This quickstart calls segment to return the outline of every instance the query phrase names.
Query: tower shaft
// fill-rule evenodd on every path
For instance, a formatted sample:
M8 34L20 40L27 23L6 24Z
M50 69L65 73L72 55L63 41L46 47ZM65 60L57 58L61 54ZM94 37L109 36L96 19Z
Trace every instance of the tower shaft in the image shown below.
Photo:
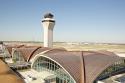
M43 23L44 31L44 47L52 47L53 43L53 28L55 23L48 22L44 22L46 23Z
M44 47L52 47L53 45L53 29L55 24L55 20L53 19L53 15L49 13L50 14L47 14L45 15L43 21L42 19L42 23L44 31Z

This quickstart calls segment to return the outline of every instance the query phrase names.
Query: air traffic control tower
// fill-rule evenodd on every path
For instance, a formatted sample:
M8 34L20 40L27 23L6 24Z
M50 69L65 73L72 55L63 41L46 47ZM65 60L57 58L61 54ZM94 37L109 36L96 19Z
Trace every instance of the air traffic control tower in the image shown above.
M42 23L44 30L44 47L52 47L53 45L53 29L55 24L55 20L53 19L54 15L50 13L46 13L44 16L43 21L42 19Z

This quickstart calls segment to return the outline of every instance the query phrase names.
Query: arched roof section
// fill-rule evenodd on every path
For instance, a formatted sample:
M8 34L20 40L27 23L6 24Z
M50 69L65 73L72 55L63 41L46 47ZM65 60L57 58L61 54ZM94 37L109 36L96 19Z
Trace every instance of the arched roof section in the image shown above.
M38 49L31 54L27 60L29 62L32 58L38 54L47 50L50 50L51 48L46 47L42 47Z
M85 69L86 83L93 83L96 78L108 67L118 61L122 59L113 53L106 51L101 53L97 52L95 52L88 54L87 54L83 52L84 60Z
M45 53L41 54L38 54L37 58L36 56L36 60L40 57L42 56L40 55L46 56L44 57L49 57L50 58L58 64L60 64L69 74L70 75L71 75L76 82L76 83L80 83L81 79L81 68L82 64L81 57L80 56L76 56L76 55L70 52L64 50L54 49L52 50L51 50ZM76 53L79 55L81 55L81 52Z
M15 75L17 74L13 72L0 58L0 68L1 66L0 73L0 82L3 83L25 83L23 79L22 80L19 76Z
M40 57L41 55L47 57L51 58L53 60L59 64L73 77L76 82L77 83L93 83L96 78L108 67L117 61L121 60L122 59L113 53L108 52L98 53L100 52L87 51L81 51L83 52L77 51L76 52L70 51L62 51L56 50L52 50L47 52L46 52L42 54L38 54L37 57L35 57L34 61Z
M37 46L25 46L21 48L14 48L16 49L12 52L17 51L21 53L21 54L24 58L24 60L29 62L31 59L39 53L46 51L48 51L55 50L52 48L43 47ZM56 51L57 50L66 50L63 48L55 48Z
M25 61L28 61L29 57L37 50L41 48L42 47L37 46L33 46L35 47L31 46L29 47L17 48L16 47L14 51L17 51L21 53Z
M12 49L15 48L20 48L24 46L25 45L6 45L6 47L8 51L10 54L11 56L12 54Z
M45 53L53 51L66 51L66 49L62 48L50 48L46 47L42 47L38 49L31 54L28 59L28 62L35 56L40 53L45 52Z

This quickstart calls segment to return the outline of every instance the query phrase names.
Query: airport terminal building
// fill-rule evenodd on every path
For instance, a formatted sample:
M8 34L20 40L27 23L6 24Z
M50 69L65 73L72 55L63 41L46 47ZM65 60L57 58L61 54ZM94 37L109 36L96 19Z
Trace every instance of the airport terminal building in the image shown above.
M37 72L38 73L46 72L49 74L43 78L43 74L41 74L41 79L45 80L44 81L44 83L96 83L99 81L100 81L104 80L112 76L114 76L125 72L125 59L121 57L120 57L115 54L111 52L105 51L68 51L62 48L49 48L45 47L29 46L22 46L24 47L17 48L13 48L12 53L12 59L19 63L25 63L23 62L30 63L31 65L31 69Z
M50 82L49 83L84 83L93 83L106 78L112 75L115 75L120 73L124 71L123 69L125 68L124 60L123 60L119 57L112 53L108 52L106 54L94 52L87 51L81 52L76 52L60 51L52 50L54 51L50 51L43 54L39 54L35 57L33 62L31 66L32 68L33 69L39 72L46 71L51 73L53 75L46 78L44 79Z

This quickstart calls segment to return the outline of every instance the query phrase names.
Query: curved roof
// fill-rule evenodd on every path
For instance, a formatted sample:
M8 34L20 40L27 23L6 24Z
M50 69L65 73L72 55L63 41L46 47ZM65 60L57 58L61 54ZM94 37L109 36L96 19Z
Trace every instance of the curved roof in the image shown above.
M12 52L12 49L15 48L19 48L25 46L23 45L6 45L6 47L11 56Z
M3 83L25 83L24 80L23 80L12 71L0 58L0 69L1 67L0 72L0 82Z
M41 54L52 59L60 64L65 70L69 72L69 73L76 81L76 83L93 83L93 82L104 70L115 62L120 60L121 58L114 54L109 52L102 52L102 53L90 51L81 51L83 52L77 51L76 52L70 51L61 51L51 50L53 51L49 51L43 54Z
M13 52L14 53L16 51L20 52L24 58L25 61L27 61L32 54L37 50L41 48L42 47L36 46L32 46L28 47L16 48L15 49Z
M36 46L32 46L28 47L16 48L15 51L17 51L21 52L22 56L23 56L25 61L30 61L30 59L31 59L36 55L42 52L47 51L53 50L53 48L42 47ZM57 49L60 50L66 50L64 49Z
M87 55L83 53L84 59L85 71L86 75L85 73L86 81L86 83L92 83L104 70L113 64L117 61L121 60L121 58L114 54L109 52L97 53L99 52L95 53L97 52L90 54Z
M43 47L41 48L40 48L37 50L31 55L30 56L28 59L29 62L30 60L31 59L38 54L42 52L51 50L51 48Z

